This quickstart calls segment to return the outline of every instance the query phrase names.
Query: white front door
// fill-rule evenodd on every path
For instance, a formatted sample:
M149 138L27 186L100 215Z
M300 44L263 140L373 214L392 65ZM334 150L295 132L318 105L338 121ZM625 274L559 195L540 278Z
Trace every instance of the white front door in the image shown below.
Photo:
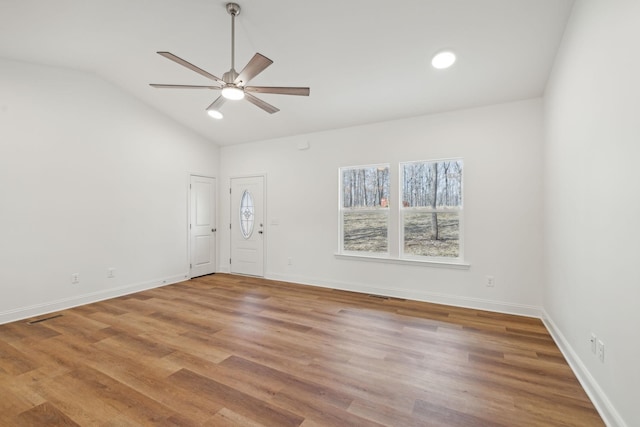
M256 176L252 177L231 178L231 273L259 276L264 276L264 176Z
M216 259L216 250L215 201L215 179L213 178L192 175L190 179L190 231L189 235L190 245L190 276L195 277L210 274L215 272L216 268L215 257Z

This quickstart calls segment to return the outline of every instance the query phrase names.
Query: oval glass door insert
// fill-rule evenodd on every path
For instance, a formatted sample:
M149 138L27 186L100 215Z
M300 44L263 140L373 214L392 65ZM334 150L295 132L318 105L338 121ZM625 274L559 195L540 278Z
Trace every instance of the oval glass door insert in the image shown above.
M254 226L254 205L253 198L251 194L248 190L245 190L242 195L240 202L240 230L242 235L244 239L248 239L252 234Z

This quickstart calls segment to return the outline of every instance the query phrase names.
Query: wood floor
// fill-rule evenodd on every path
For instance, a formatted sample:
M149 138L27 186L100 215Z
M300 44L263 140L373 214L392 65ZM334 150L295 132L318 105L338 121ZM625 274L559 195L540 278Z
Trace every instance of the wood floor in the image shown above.
M61 315L37 323L17 322L0 326L0 426L131 426L152 425L175 426L509 426L600 426L604 425L540 320L457 308L235 276L216 274L153 290L59 312L35 320Z

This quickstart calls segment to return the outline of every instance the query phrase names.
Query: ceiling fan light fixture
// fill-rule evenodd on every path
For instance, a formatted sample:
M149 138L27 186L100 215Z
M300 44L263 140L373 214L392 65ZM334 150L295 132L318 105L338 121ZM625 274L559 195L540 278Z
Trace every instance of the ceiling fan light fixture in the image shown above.
M456 55L451 51L441 51L435 55L432 59L431 63L434 68L439 69L445 69L451 67L455 63L456 59Z
M218 120L223 118L224 117L222 113L220 111L212 109L208 110L207 111L208 115L213 118Z
M277 113L279 109L255 96L253 93L265 93L286 95L309 96L310 91L309 87L246 86L250 81L274 62L260 53L255 54L239 73L235 69L235 20L240 11L240 6L236 3L226 3L226 10L231 16L231 68L223 74L222 79L167 51L157 51L158 54L215 82L215 86L207 85L149 84L154 88L197 89L222 90L220 94L213 103L206 108L207 113L213 118L222 120L223 116L219 109L227 100L246 100L270 114Z
M243 90L240 88L236 86L232 85L228 85L224 87L223 86L221 93L224 98L231 100L239 100L243 99L245 95Z

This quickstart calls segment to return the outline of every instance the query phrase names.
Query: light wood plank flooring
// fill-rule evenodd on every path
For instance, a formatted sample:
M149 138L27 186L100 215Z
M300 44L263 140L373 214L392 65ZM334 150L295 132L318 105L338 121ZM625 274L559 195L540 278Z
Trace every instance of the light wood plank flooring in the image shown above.
M602 421L542 323L536 319L395 299L383 299L360 294L244 277L218 274L60 312L61 316L31 324L22 321L0 326L0 426L147 426L413 426L603 426Z

